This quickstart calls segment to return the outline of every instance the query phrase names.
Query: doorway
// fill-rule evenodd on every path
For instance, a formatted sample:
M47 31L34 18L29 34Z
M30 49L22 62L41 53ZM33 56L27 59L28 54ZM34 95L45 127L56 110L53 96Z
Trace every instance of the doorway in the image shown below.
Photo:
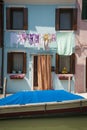
M32 89L37 90L46 90L51 89L51 55L36 55L34 56L33 57L33 84L34 88Z

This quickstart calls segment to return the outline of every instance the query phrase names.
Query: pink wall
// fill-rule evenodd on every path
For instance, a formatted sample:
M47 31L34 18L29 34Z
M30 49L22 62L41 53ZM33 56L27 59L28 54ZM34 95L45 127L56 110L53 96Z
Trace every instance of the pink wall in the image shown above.
M76 52L76 67L75 82L76 80L75 85L75 91L78 92L85 92L86 90L86 73L85 75L86 69L86 65L87 49L87 20L83 20L81 19L82 7L82 0L77 0L78 16L78 22L77 27L78 25L78 30L76 32L76 46L75 50Z

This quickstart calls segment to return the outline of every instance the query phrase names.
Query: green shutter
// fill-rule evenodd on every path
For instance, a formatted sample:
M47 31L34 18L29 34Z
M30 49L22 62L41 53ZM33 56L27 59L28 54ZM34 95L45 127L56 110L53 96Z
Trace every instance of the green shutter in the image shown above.
M87 0L83 0L82 3L82 19L87 19Z

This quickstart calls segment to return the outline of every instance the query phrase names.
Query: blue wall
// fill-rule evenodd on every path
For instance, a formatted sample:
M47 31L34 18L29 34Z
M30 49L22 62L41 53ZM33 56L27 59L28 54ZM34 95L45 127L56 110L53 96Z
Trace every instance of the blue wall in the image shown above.
M7 93L10 93L22 90L27 90L25 89L31 90L32 88L32 84L33 86L32 81L33 78L32 75L33 77L32 73L33 75L32 68L33 67L32 64L33 64L32 61L32 57L30 56L30 52L34 53L36 52L37 54L37 51L33 49L32 51L31 49L22 47L21 49L20 45L18 48L12 47L11 48L10 40L11 42L10 38L10 34L15 31L7 30L6 29L6 7L8 7L13 6L13 5L5 5L4 10L5 13L4 18L5 23L4 24L4 43L5 47L4 62L4 76L7 77ZM55 29L55 8L58 6L54 5L23 5L24 7L28 7L28 28L27 32L34 31L32 32L37 32L36 27L51 27ZM11 80L9 76L9 74L7 74L7 53L10 51L25 51L27 54L27 71L26 75L24 79L20 81L21 80ZM14 5L14 7L15 6L17 5ZM16 30L15 32L17 32ZM53 62L52 64L54 64ZM17 6L18 8L18 5Z
M28 18L29 24L29 30L35 30L35 27L38 26L42 26L42 27L46 26L51 27L55 27L55 8L58 6L54 5L39 5L41 6L37 5L30 5L32 6L28 6L29 13L28 11L29 15L29 20Z
M57 8L57 5L23 5L23 6L28 8L28 28L27 32L34 31L34 32L38 31L36 29L36 27L43 27L41 28L45 27L49 27L54 28L55 31L55 8ZM4 21L4 32L5 36L4 39L4 43L6 47L10 47L10 33L13 31L9 30L11 31L6 30L6 7L11 7L11 5L5 5L4 12L5 12L4 19L5 23ZM16 5L14 5L15 7L16 7ZM18 6L17 4L17 8ZM15 32L17 32L16 30ZM20 5L19 6L20 8Z
M30 55L30 51L31 52L37 53L38 50L31 49L22 47L21 49L21 47L15 48L16 47L12 48L10 45L10 34L14 31L8 30L10 31L6 30L6 7L14 6L12 5L7 4L6 6L5 4L4 11L5 12L4 19L4 43L5 47L4 62L4 76L7 77L8 81L7 79L7 92L10 93L22 90L24 90L29 89L27 90L32 90L33 84L32 85L33 75L33 70L32 72L33 64L33 59L32 61L33 57ZM23 5L24 7L28 7L28 28L27 32L33 31L37 32L36 27L41 27L43 28L48 27L48 29L51 28L53 28L53 31L55 31L55 9L59 6L57 5ZM27 72L25 77L23 81L22 79L20 83L20 80L12 80L9 78L9 74L7 74L7 53L10 51L23 51L27 53ZM49 50L49 54L51 52L53 56L52 61L52 66L55 66L55 50ZM64 86L68 87L67 86L67 83L64 82ZM55 45L54 43L52 47L55 46ZM18 7L18 5L13 5L16 6ZM44 53L46 53L45 51L44 49ZM20 4L19 6L21 6ZM17 32L16 30L15 32ZM54 48L50 48L52 49Z

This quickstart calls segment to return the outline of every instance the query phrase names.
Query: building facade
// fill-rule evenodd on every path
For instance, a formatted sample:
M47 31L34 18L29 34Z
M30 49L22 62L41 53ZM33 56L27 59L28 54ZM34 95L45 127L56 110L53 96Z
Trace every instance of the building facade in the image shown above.
M3 30L4 34L3 43L4 48L0 50L0 53L3 54L0 60L2 61L0 65L3 70L3 74L2 78L6 77L7 81L6 90L7 93L14 93L18 91L25 90L34 90L55 89L64 89L73 92L86 92L87 86L87 41L86 37L87 31L87 19L86 10L87 4L86 0L62 0L47 2L40 2L37 0L37 3L33 2L18 0L17 3L9 0L4 0L4 25Z

